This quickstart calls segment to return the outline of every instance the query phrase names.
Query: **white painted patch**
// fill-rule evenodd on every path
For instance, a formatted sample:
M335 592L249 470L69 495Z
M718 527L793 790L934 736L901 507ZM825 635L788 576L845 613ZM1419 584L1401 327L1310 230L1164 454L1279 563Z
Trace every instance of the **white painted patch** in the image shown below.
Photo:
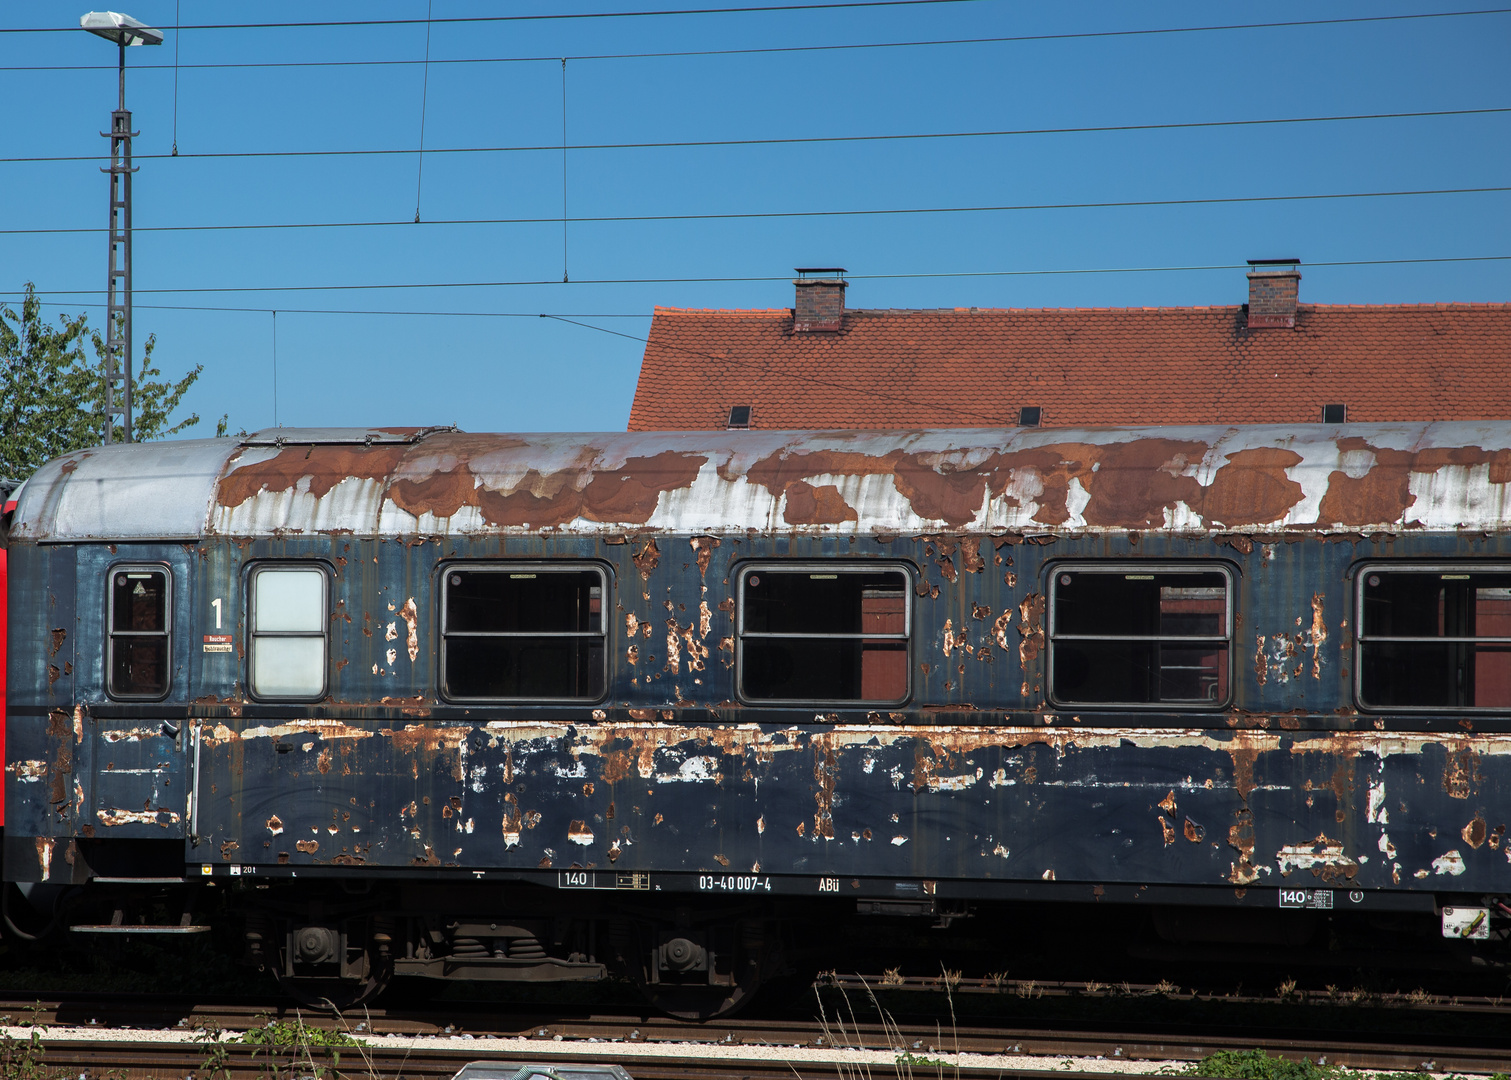
M1433 873L1439 875L1457 876L1463 874L1466 868L1463 858L1459 850L1453 849L1433 861L1432 865Z
M672 782L706 782L715 780L716 764L714 757L701 755L687 758L674 773L657 773L656 778L657 782L665 783Z
M1297 870L1307 870L1317 867L1338 867L1347 869L1357 866L1357 861L1345 855L1343 843L1319 835L1316 840L1306 843L1284 846L1277 852L1276 861L1282 875L1287 875Z
M904 835L895 835L890 842L893 846L901 847L908 842L909 838Z

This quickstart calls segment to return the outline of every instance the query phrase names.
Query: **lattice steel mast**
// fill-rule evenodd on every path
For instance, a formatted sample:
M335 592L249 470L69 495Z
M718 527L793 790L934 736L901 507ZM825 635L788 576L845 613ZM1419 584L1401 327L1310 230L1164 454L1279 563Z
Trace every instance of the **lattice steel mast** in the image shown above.
M111 139L111 164L105 171L110 175L108 246L108 275L105 354L103 359L104 391L104 444L113 443L115 416L121 416L124 442L133 442L132 417L132 173L132 143L131 112L126 108L125 85L125 50L127 45L162 44L162 33L116 12L89 12L80 19L83 28L118 44L118 106L111 116L111 130L100 134Z

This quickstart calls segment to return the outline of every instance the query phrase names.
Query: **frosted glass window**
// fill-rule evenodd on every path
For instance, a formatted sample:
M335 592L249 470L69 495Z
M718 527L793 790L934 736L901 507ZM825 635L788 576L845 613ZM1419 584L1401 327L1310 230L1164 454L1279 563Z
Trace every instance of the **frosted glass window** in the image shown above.
M327 652L326 628L328 607L326 574L320 569L308 566L267 566L254 569L252 577L250 684L255 697L270 699L316 700L324 695L326 686Z
M256 614L256 632L292 632L319 633L323 631L325 618L325 574L317 569L266 568L258 571L255 576L254 610Z
M325 657L324 638L311 637L261 636L256 642L253 655L252 679L256 694L261 697L311 698L320 696L324 687Z

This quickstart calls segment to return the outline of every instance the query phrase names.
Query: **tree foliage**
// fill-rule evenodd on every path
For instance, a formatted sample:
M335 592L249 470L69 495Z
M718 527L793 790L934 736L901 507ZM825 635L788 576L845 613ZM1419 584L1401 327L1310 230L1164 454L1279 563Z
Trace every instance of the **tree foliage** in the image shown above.
M86 315L61 315L57 326L44 322L33 284L27 283L19 315L10 307L0 306L0 477L24 478L53 456L101 443L104 429L104 340L99 332L88 327ZM148 336L133 378L133 438L142 441L174 435L200 422L194 412L175 423L171 420L183 397L203 371L199 364L177 381L158 379L162 372L151 363L156 335ZM124 439L124 427L118 421L113 427L113 440ZM86 357L86 341L92 346L93 358Z

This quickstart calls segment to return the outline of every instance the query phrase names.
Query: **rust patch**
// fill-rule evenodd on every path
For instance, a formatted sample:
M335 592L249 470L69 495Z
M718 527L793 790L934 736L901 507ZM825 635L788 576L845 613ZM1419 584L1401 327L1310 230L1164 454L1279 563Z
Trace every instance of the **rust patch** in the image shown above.
M1484 844L1487 838L1487 824L1482 814L1478 813L1461 831L1461 835L1465 842L1473 849L1477 849Z
M569 825L568 834L569 841L586 846L590 845L594 842L595 836L592 830L584 820L572 820Z
M1009 605L994 622L992 631L995 641L1003 651L1012 651L1008 638L1008 632L1013 616L1014 609Z
M720 546L720 538L708 536L691 537L690 543L695 554L695 560L701 577L705 577L714 549Z
M837 486L833 485L814 486L804 481L793 481L787 485L782 493L785 497L783 516L786 523L800 525L829 525L858 520L858 513L844 499Z
M725 856L721 854L715 854L713 857L715 861L724 867L728 867L730 864L730 860Z
M1158 820L1161 828L1164 846L1171 846L1175 840L1175 831L1171 822L1163 815L1158 815Z
M465 743L471 727L443 727L411 724L405 726L402 730L380 729L379 735L390 739L395 749L404 752L426 751L433 752L444 749L455 750Z
M1308 643L1313 653L1311 672L1314 679L1320 680L1321 662L1320 648L1327 639L1328 633L1324 618L1324 595L1321 591L1314 593L1311 602L1313 616Z
M1236 742L1229 751L1234 765L1234 785L1241 799L1247 804L1255 784L1254 773L1259 751L1258 747Z
M1253 861L1255 840L1251 813L1247 810L1238 812L1238 822L1229 828L1228 845L1239 852L1239 859L1230 865L1229 882L1235 885L1250 885L1259 877L1259 871Z
M1197 843L1203 840L1205 835L1205 828L1188 817L1184 821L1183 830L1184 836L1189 842Z
M1458 750L1448 751L1446 755L1443 782L1443 787L1449 796L1456 799L1466 799L1472 794L1476 793L1481 779L1478 769L1478 756L1474 750L1466 747Z
M606 783L612 785L628 777L636 758L629 752L621 750L601 751L601 779Z
M266 827L272 835L278 835L282 833L284 829L282 820L274 813L266 822Z
M986 562L981 553L979 539L967 538L961 545L962 564L968 573L981 573L985 568Z
M1270 523L1282 519L1289 510L1305 498L1301 485L1287 476L1285 470L1300 464L1303 457L1293 451L1275 447L1259 447L1226 455L1226 464L1217 470L1210 485L1203 492L1199 503L1191 504L1209 524L1225 525ZM1239 544L1229 541L1237 550L1244 550ZM1248 549L1252 551L1252 542L1245 539Z
M1354 787L1354 774L1353 759L1345 759L1338 764L1330 779L1330 786L1335 796L1336 801L1335 820L1340 823L1346 820L1345 807L1351 805Z
M223 860L230 861L232 854L239 849L239 843L233 840L228 840L220 845L220 855Z
M632 560L644 580L648 580L649 576L658 567L660 554L654 538L649 538L632 554Z
M295 847L299 852L312 855L318 851L319 846L319 842L315 840L303 840L296 842Z
M53 628L50 633L50 645L49 658L55 657L62 647L66 639L66 629L62 628Z
M233 467L218 483L217 502L226 507L237 507L264 491L274 492L291 491L307 480L309 493L317 498L325 496L338 484L349 478L385 481L398 466L406 448L402 446L386 444L374 446L288 445L268 460Z
M1176 812L1177 808L1177 804L1174 792L1172 788L1168 793L1166 797L1157 804L1167 812L1173 816Z
M1019 653L1023 676L1022 696L1026 697L1030 694L1029 683L1033 666L1043 649L1045 637L1043 626L1043 618L1045 611L1045 601L1042 595L1031 592L1018 606L1020 621L1018 628L1020 636Z
M324 747L317 756L317 769L322 774L328 774L331 768L332 760L332 755L330 747Z
M816 735L813 740L815 760L814 772L816 809L813 817L814 838L832 839L834 835L832 808L838 770L837 753L829 739L822 735Z
M399 611L399 616L407 624L407 637L406 644L408 656L412 663L416 662L419 650L417 633L418 619L417 607L414 598L409 597Z

